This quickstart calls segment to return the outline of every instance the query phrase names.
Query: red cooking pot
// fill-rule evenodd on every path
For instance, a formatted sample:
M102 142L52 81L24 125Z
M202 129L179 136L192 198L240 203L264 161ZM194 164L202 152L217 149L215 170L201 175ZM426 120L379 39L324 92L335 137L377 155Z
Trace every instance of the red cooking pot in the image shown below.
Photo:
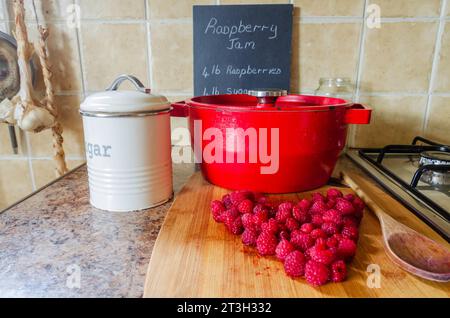
M287 95L286 91L274 90L255 90L246 95L221 95L196 97L186 101L173 104L172 117L189 117L189 126L196 162L201 163L201 170L206 179L216 185L233 190L249 190L267 193L286 193L306 191L318 188L326 184L332 174L339 156L345 146L347 136L348 124L369 124L372 111L359 104L355 104L338 98L298 95Z

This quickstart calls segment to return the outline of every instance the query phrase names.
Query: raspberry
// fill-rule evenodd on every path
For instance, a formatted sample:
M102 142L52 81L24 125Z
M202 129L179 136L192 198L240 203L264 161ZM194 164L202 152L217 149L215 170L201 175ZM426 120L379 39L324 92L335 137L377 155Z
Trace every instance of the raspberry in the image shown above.
M354 218L355 217L350 216L346 216L342 218L342 223L344 227L354 227L358 228L359 224L359 221Z
M237 209L233 207L224 212L221 216L221 219L224 224L229 228L231 227L231 225L234 221L236 219L239 217L239 213Z
M247 214L242 215L241 220L242 218L242 223L244 227L244 228L248 228L254 226L253 219L253 215L249 213L245 213Z
M348 226L344 226L341 232L341 233L343 236L352 240L355 242L357 242L359 237L359 231L357 227Z
M289 232L285 231L281 231L279 235L280 240L286 240L290 241L290 236Z
M314 229L315 228L313 224L311 223L306 223L302 225L300 229L303 232L308 234L312 232Z
M295 250L295 248L290 242L286 240L283 240L277 245L276 250L276 256L279 260L284 261L287 256Z
M319 238L327 238L327 234L321 229L314 229L310 234L313 239L316 240Z
M281 203L278 207L278 211L287 211L291 212L293 207L294 207L294 204L291 202L285 202Z
M307 282L312 285L317 287L326 284L329 280L330 273L327 267L324 265L311 260L306 263L305 270L305 277Z
M326 202L326 204L328 208L329 209L333 209L335 207L336 201L336 200L332 198L330 199Z
M317 245L309 249L309 255L313 261L324 264L325 265L329 265L335 261L336 257L336 256L331 250L325 249L321 249L321 247Z
M231 208L233 204L232 204L230 195L228 194L227 194L222 197L222 201L226 209L227 209Z
M269 218L267 210L263 210L259 211L254 214L253 215L253 223L259 227L261 227L262 224L268 221L268 217Z
M328 239L320 237L322 238L320 238L316 239L314 246L318 248L319 249L323 250L327 249L327 240Z
M302 251L306 251L307 250L314 245L315 240L312 238L310 234L308 234L304 233L299 230L298 230L291 232L291 239L290 241L294 246Z
M316 214L317 215L313 215L311 220L312 224L314 224L316 226L320 226L322 225L324 221L322 215Z
M213 215L220 214L222 214L226 210L224 205L221 201L217 200L213 201L212 200L211 206L211 210Z
M253 209L253 213L256 213L260 211L265 210L267 211L267 208L262 204L256 204Z
M346 261L350 260L355 256L357 248L357 245L352 240L345 238L343 238L339 243L337 252L340 259L346 260Z
M276 234L277 234L279 230L279 226L275 219L270 219L266 222L261 224L261 230L265 232Z
M334 209L330 209L324 213L322 217L324 222L328 222L336 224L340 224L342 221L342 217L340 212Z
M300 226L298 222L293 218L288 218L286 221L285 226L286 224L287 229L291 232L295 230L299 229Z
M334 238L339 242L345 238L340 234L338 233L339 234L334 234L332 237Z
M326 243L327 247L332 248L337 248L339 243L339 241L333 236L328 238Z
M275 235L271 233L263 232L258 236L256 243L256 246L258 251L260 255L265 256L274 255L278 244L278 241Z
M355 209L352 204L352 203L344 199L340 198L338 198L335 207L335 209L339 211L343 215L350 215L354 213L355 213Z
M311 203L310 201L306 199L302 199L297 205L301 210L305 212L309 211L309 208L310 210L312 204Z
M252 228L246 228L243 233L241 239L242 237L242 242L244 245L251 246L255 246L257 238L258 238L258 233L256 229Z
M292 217L292 212L293 204L290 202L286 202L279 205L278 210L276 214L276 220L280 223L285 223L287 219Z
M246 199L239 203L238 207L238 211L242 214L248 213L252 213L253 209L253 203L251 200L247 199Z
M320 193L313 193L312 196L312 200L315 204L315 202L319 202L320 201L325 202L326 200L325 196Z
M288 255L285 260L284 265L285 271L288 276L293 277L300 277L304 275L305 270L305 266L306 260L304 255L299 251L294 251Z
M292 215L290 211L286 210L279 210L276 214L276 220L280 223L285 223L287 219L292 217Z
M247 191L238 191L230 193L230 199L233 205L237 206L238 205L243 201L250 198L251 197L251 193Z
M345 262L341 260L338 261L332 264L331 269L331 280L336 283L345 281L347 276L347 268Z
M353 202L355 198L356 197L352 194L348 194L344 196L344 199L350 202Z
M327 192L327 197L330 198L334 198L343 197L343 193L339 190L335 188L330 188Z
M311 207L309 212L312 214L317 214L321 215L322 214L329 209L324 201L315 201Z
M338 233L338 228L336 224L328 222L326 222L322 224L321 229L329 236L333 235L334 234Z
M366 206L364 202L358 197L355 197L352 203L355 209L359 211L363 211L364 210Z
M228 227L229 231L233 234L235 235L239 235L243 233L244 229L243 224L242 226L242 221L240 217L237 217Z
M305 223L309 222L310 218L309 213L308 215L308 210L304 210L300 207L299 206L295 206L292 210L293 217L302 224Z

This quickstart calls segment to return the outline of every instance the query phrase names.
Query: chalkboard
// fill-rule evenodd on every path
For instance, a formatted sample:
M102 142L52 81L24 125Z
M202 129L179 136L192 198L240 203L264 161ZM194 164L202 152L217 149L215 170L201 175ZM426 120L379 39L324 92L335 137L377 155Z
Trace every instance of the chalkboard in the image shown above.
M279 5L260 5L194 6L193 10L194 28L194 90L196 96L210 95L247 93L248 89L261 88L277 88L289 90L290 84L290 75L293 9L293 5L287 4Z

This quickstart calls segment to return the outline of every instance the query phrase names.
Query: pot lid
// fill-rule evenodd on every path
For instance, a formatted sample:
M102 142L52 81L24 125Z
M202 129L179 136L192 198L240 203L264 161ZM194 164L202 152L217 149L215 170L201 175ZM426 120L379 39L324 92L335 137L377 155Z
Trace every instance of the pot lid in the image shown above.
M150 89L144 87L144 85L135 77L131 75L122 75L115 80L111 86L104 92L96 93L87 97L80 107L81 113L118 113L151 113L165 111L170 109L170 104L166 97L155 94L151 94ZM134 91L118 91L119 85L126 80L132 82L137 89Z
M339 107L349 107L354 103L343 99L323 96L301 95L292 94L288 95L283 91L279 94L275 94L273 89L269 94L264 94L259 90L253 90L246 94L224 95L205 96L195 97L187 101L188 105L192 107L205 108L220 110L247 111L310 111L326 111L335 109Z

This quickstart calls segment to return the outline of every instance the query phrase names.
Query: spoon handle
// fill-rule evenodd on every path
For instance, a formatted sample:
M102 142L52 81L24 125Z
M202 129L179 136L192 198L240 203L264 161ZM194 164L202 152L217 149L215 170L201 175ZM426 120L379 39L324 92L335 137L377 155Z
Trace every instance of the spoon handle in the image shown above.
M381 224L383 230L391 231L397 229L404 225L401 225L389 215L364 192L356 183L352 178L343 172L342 171L341 177L345 184L347 184L364 202L369 209L375 213Z

